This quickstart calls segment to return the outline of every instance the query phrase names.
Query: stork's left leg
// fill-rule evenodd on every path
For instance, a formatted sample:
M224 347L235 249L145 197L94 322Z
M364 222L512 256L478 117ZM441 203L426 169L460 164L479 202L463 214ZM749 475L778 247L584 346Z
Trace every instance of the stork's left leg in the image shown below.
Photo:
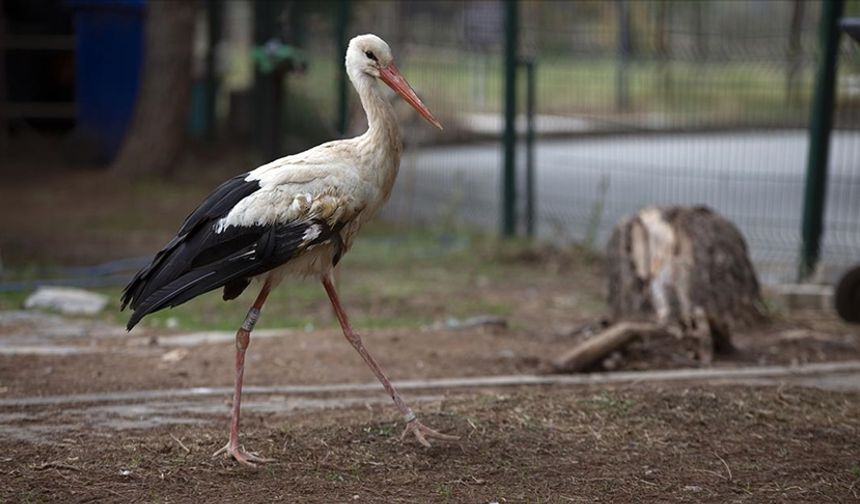
M222 453L233 458L239 462L253 467L258 463L272 462L274 459L263 458L253 453L244 451L240 446L238 441L241 398L244 370L245 353L250 341L250 334L257 320L271 288L270 283L266 280L257 298L236 335L235 373L234 390L230 428L229 441L225 446L214 453L213 457Z
M392 398L396 406L403 415L406 422L406 428L402 434L401 439L405 438L411 431L421 444L427 447L431 446L426 438L433 438L445 440L455 440L460 438L456 436L443 434L423 425L417 418L415 414L405 403L380 366L365 348L359 335L352 329L347 316L340 303L338 295L329 275L324 275L321 280L329 297L338 320L342 328L344 335L365 361L387 392Z

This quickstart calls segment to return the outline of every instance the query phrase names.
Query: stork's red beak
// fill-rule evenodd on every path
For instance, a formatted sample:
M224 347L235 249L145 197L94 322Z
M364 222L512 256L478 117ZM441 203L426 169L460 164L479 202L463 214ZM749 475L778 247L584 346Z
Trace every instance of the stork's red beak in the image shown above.
M397 93L429 122L441 130L443 129L441 124L423 103L406 80L400 73L397 67L392 63L387 66L380 69L380 76L381 80Z

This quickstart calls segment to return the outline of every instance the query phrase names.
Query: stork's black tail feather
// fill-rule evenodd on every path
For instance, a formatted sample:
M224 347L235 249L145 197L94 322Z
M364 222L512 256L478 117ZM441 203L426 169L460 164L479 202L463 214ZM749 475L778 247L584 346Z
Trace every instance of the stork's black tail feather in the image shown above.
M129 331L146 315L168 307L174 307L206 292L225 287L224 300L233 299L241 293L252 278L285 263L306 248L332 240L337 244L335 257L339 257L342 243L338 234L343 225L337 225L333 228L323 222L315 220L265 226L233 226L218 232L210 225L175 238L153 259L152 263L141 270L124 289L121 300L123 309L129 305L134 311L127 325Z
M144 316L164 308L177 306L197 296L219 288L236 279L246 278L257 266L249 261L231 262L229 260L225 263L221 263L208 267L192 270L151 293L141 302L136 304L134 311L127 325L127 329L131 330Z
M199 230L172 242L154 258L152 263L141 271L126 288L122 298L123 306L129 305L135 310L127 325L129 330L146 315L165 308L177 306L199 295L219 288L227 284L235 285L235 280L243 280L262 273L289 259L275 254L279 240L290 248L289 255L295 251L297 242L301 240L301 230L295 229L285 237L284 228L277 226L250 226L246 227L232 227L217 234L213 228Z

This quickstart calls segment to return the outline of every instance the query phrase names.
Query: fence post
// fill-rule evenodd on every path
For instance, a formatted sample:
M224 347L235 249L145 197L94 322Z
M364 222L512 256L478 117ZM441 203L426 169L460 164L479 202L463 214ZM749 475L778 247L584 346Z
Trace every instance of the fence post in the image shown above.
M350 12L350 0L339 0L337 7L337 21L335 29L335 36L337 45L336 64L338 71L337 93L338 107L338 114L336 128L338 133L342 136L346 135L348 124L348 79L343 59L347 49L348 40L347 35Z
M504 64L504 116L505 120L503 137L504 160L502 177L501 198L502 215L501 224L501 234L505 237L513 237L516 232L515 212L516 204L516 128L515 124L516 116L516 81L518 26L518 7L517 0L505 0L505 14L504 18L505 38L504 49L505 53Z
M617 57L616 64L616 110L619 112L627 112L629 108L629 85L628 74L629 58L631 50L631 33L629 6L626 0L616 0L616 7L618 23Z
M823 4L819 32L820 59L818 66L810 120L809 144L802 227L802 245L798 279L803 280L813 272L818 261L820 253L820 242L823 231L823 219L826 200L826 187L828 175L828 157L834 105L836 66L836 62L840 33L838 23L843 7L843 0L825 0Z
M536 99L536 63L532 60L522 62L526 69L526 140L526 177L525 182L526 210L526 233L529 238L534 237L536 225L535 206L535 179L534 158Z

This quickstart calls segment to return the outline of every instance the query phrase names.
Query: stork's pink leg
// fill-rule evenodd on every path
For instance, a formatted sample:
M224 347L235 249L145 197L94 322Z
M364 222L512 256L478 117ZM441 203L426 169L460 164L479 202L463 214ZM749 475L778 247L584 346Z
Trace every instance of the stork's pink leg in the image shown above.
M380 366L364 346L360 336L352 329L347 316L340 303L339 298L330 277L326 275L322 277L322 282L334 309L336 316L342 328L344 335L361 356L381 383L386 391L391 397L406 422L406 427L400 438L404 439L410 431L415 435L419 442L426 447L431 446L426 438L433 438L445 440L455 440L460 438L456 436L443 434L423 425L417 418L415 414L405 403Z
M268 280L263 286L256 300L248 313L244 322L237 332L236 337L235 372L234 391L229 439L227 445L215 452L212 457L222 454L232 457L239 462L253 467L258 463L272 462L274 459L263 458L253 453L244 451L239 445L238 441L241 397L244 369L245 352L250 342L250 334L258 318L270 290L270 285Z

